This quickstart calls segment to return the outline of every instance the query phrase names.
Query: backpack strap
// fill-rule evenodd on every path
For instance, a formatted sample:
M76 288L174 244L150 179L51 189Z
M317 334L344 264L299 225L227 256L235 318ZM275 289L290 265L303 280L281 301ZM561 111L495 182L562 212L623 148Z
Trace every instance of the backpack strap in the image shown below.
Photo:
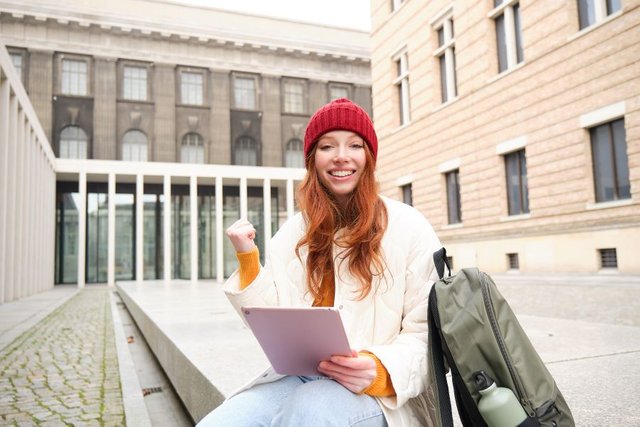
M439 411L441 427L453 427L453 418L449 390L446 378L446 370L444 364L444 358L439 327L439 316L437 312L437 302L435 290L435 285L432 285L428 299L428 320L429 342L429 349L433 363L433 367L437 390L437 403L439 406Z
M436 270L440 279L444 278L444 269L446 265L448 272L448 277L452 276L451 275L451 267L447 258L446 250L443 246L442 248L435 252L434 251L433 257Z

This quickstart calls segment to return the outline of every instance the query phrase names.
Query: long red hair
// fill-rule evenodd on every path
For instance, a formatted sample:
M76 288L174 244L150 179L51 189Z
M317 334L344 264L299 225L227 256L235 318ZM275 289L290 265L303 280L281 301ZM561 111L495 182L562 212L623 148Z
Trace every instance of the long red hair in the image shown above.
M364 169L356 188L350 196L346 210L342 210L333 196L321 182L315 167L315 157L316 145L307 156L306 161L307 173L297 192L297 202L306 220L306 233L296 245L296 254L300 259L300 248L305 246L309 249L306 261L308 288L315 300L322 299L328 290L321 287L324 278L334 275L333 243L343 249L340 254L348 259L350 273L360 281L360 299L366 297L371 290L373 277L383 274L384 260L381 251L381 242L388 220L386 207L378 195L378 185L374 176L375 161L369 147L365 144L366 161ZM337 238L336 233L343 228L343 232Z

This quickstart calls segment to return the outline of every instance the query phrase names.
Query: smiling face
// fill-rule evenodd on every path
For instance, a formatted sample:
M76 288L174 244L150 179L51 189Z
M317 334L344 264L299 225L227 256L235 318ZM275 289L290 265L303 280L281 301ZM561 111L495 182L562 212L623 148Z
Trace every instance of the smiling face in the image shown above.
M364 171L366 163L365 142L358 134L350 131L338 130L327 132L318 140L314 156L315 169L321 182L343 207L346 206L349 196L356 188Z

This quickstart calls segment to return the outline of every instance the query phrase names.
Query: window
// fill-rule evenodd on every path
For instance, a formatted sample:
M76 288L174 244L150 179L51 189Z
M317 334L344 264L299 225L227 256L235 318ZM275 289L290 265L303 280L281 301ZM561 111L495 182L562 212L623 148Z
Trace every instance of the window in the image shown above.
M74 95L87 96L87 81L88 69L87 62L82 60L62 59L62 71L61 92L66 95Z
M204 81L203 73L185 72L180 73L181 89L181 103L191 105L203 105Z
M453 256L447 256L447 261L449 265L450 270L453 271L454 269L454 263Z
M579 23L580 29L583 29L603 20L607 16L621 10L621 0L577 0L578 5Z
M253 138L246 136L241 136L235 141L233 153L234 159L234 165L258 166L258 149L257 144Z
M234 104L235 108L241 109L256 110L256 79L252 77L240 77L236 76L234 79Z
M329 89L329 94L330 100L333 100L341 98L349 98L349 87L347 86L338 85L330 84Z
M122 159L126 161L147 161L147 138L145 134L139 130L129 130L124 134L122 144Z
M10 57L12 61L13 66L19 79L22 81L23 65L23 54L19 52L9 52Z
M300 139L294 138L296 139L292 139L287 143L285 153L285 166L295 168L305 168L304 160L303 147L303 143Z
M196 133L192 132L188 133L183 137L181 147L181 155L180 159L182 163L194 163L201 164L205 163L204 160L204 146L202 137Z
M399 121L400 125L404 125L408 123L410 119L409 108L410 110L409 101L409 80L408 55L406 51L397 55L394 59L396 70L396 77L393 83L396 87L399 111Z
M521 63L524 59L521 26L521 20L518 0L494 0L494 8L489 15L495 21L498 61L498 68L500 72L513 68L516 64Z
M447 194L448 224L453 224L462 223L461 216L460 190L459 181L459 170L453 170L445 174Z
M529 213L527 176L526 165L525 150L520 150L504 155L505 163L506 177L508 208L509 215L516 215Z
M608 123L591 128L590 133L595 191L596 202L604 202L631 198L630 185L624 119L619 119Z
M285 80L283 84L284 88L284 102L283 111L286 113L294 113L301 114L305 113L304 100L305 82L299 81Z
M87 157L88 139L86 134L79 126L67 126L60 132L59 157L69 159L86 159Z
M404 0L389 0L391 1L390 6L391 4L391 10L392 12L397 10L404 2Z
M599 249L600 267L601 269L608 268L612 268L617 269L617 253L616 248L608 248L606 249Z
M138 66L124 66L123 71L123 98L127 100L146 101L147 99L147 68Z
M507 256L508 268L514 270L518 270L519 268L519 258L518 253L508 253Z
M401 186L402 198L403 203L413 206L412 193L412 185L413 184L409 183Z
M457 95L455 64L455 49L454 42L453 21L451 17L447 17L442 22L441 20L436 28L438 39L438 49L434 52L434 56L438 58L440 71L441 97L443 103L450 101Z

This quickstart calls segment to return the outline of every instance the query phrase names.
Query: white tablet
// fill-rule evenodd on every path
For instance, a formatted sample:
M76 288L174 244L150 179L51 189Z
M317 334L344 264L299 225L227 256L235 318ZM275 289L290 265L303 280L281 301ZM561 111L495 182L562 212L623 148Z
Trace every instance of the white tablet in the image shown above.
M277 373L287 375L306 375L310 376L321 375L317 370L318 365L322 360L327 360L333 355L351 355L351 350L338 309L326 307L300 308L270 307L242 307L242 314L261 346L272 366Z

